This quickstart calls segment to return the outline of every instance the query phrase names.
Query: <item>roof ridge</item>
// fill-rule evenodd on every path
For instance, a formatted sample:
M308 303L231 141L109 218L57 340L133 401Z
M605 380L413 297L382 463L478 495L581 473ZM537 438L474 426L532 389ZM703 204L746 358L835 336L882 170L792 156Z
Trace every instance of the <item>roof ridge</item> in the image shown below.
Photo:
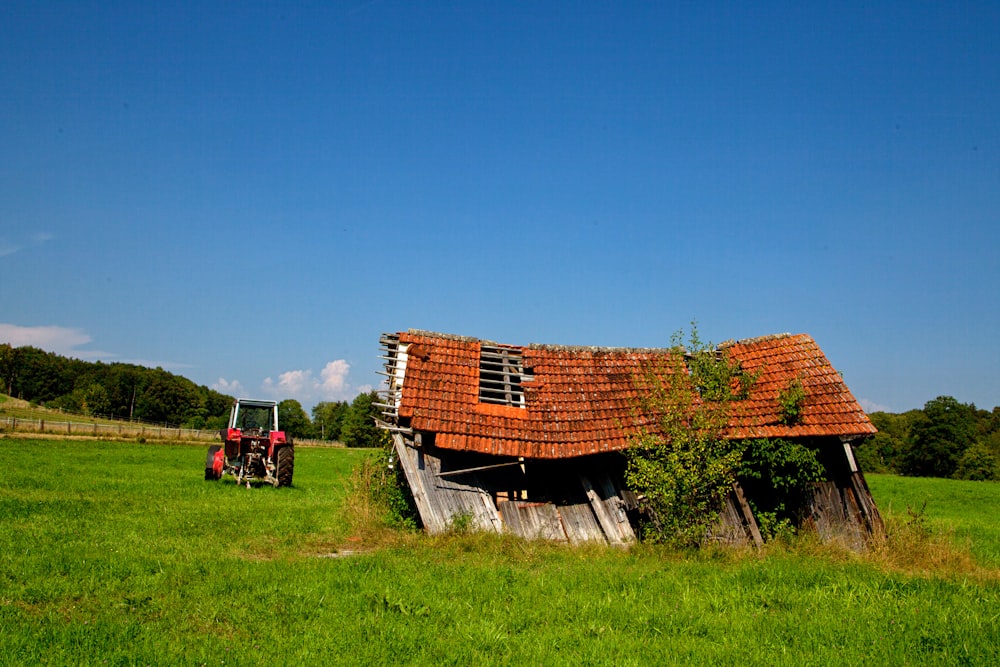
M525 347L526 349L548 351L583 352L608 352L631 353L668 353L674 350L674 348L664 347L659 348L653 347L630 347L608 346L587 346L565 345L543 344L533 343Z
M525 345L509 344L471 336L467 336L411 328L406 331L410 335L415 335L455 341L509 347L518 347L524 349L552 351L563 351L574 352L578 351L635 353L650 352L669 352L674 348L609 346L592 346L531 343Z
M555 344L531 343L525 345L509 344L476 337L410 328L408 334L461 342L474 343L534 350L562 352L593 352L644 353L668 353L675 350L675 347L646 347L612 346L563 345ZM739 339L730 339L716 345L716 349L720 350L737 345L750 345L769 341L802 336L812 339L807 333L794 334L786 332Z
M736 345L748 345L775 340L800 336L808 336L808 334L794 334L785 332L741 339L731 339L720 343L717 347L722 349Z
M412 335L418 335L423 336L463 342L488 342L478 338L474 337L451 334L419 329L411 328L407 330L407 334Z

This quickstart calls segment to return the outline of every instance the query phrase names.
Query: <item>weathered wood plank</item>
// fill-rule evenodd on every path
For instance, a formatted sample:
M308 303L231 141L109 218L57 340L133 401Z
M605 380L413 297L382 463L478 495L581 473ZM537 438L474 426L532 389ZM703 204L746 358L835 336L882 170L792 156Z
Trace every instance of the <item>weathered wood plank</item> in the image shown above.
M574 544L589 542L605 542L606 538L589 502L560 505L558 509L562 520L563 528L570 542Z
M878 540L885 538L885 528L884 523L875 503L863 474L859 469L851 474L851 484L856 494L865 524L866 531L871 538Z
M741 486L738 482L734 482L732 492L733 506L739 515L739 519L745 530L749 535L755 546L760 547L763 545L763 539L758 525Z
M711 541L732 546L747 546L752 542L744 523L734 492L730 491L726 497L717 522L708 532L707 538Z
M448 531L457 516L468 515L472 529L499 532L502 528L502 523L491 496L483 489L473 474L462 480L440 478L441 460L427 447L415 448L408 443L401 433L393 433L394 447L401 463L424 527L427 532L434 534Z
M580 474L579 478L598 522L606 538L609 543L618 545L631 543L635 540L635 536L624 510L624 504L609 476L605 473L593 473L593 482L588 475Z
M395 451L402 467L423 525L428 532L435 533L442 532L448 528L443 522L429 492L426 487L424 477L421 473L421 467L417 451L407 445L403 436L399 432L391 434Z
M809 503L810 515L822 542L837 542L853 550L859 551L864 549L866 543L863 524L860 520L859 511L853 490L842 487L833 481L816 482L813 488L813 493Z
M555 506L551 503L535 503L523 501L507 501L499 504L500 512L508 532L526 539L545 539L557 541L567 541L567 536L563 529L559 514Z

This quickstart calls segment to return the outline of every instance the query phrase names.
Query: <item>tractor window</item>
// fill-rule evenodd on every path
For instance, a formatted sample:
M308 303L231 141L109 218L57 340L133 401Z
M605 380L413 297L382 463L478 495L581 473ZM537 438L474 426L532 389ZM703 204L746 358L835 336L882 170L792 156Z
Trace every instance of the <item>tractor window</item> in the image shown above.
M271 409L266 407L248 406L241 406L236 426L244 430L254 429L271 430Z

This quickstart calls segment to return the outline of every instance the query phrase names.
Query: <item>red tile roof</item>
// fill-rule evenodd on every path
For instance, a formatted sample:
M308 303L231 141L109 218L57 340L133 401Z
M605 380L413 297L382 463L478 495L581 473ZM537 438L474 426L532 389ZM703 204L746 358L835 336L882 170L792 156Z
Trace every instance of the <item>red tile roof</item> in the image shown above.
M534 376L523 383L525 407L488 404L479 401L480 340L415 331L398 334L400 346L410 345L398 411L414 430L436 433L435 444L441 448L529 458L564 458L624 449L636 428L637 380L650 367L669 373L671 350L662 349L589 348L530 345L526 347L502 346L522 353L524 368ZM738 402L729 437L782 437L863 435L875 433L875 428L812 338L806 335L782 335L726 344L721 346L749 372L760 372L747 398ZM805 390L801 419L794 425L781 424L778 394L797 378Z

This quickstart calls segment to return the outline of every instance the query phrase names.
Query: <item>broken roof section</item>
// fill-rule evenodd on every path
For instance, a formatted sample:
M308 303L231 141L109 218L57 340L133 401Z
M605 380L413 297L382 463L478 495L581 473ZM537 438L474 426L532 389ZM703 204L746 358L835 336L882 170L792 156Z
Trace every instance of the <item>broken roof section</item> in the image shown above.
M640 379L649 371L670 372L672 349L652 349L572 347L538 345L514 346L450 335L413 330L383 336L389 379L388 419L396 428L436 433L435 445L442 449L535 459L562 459L625 449L634 430L648 418L636 414ZM747 397L736 402L728 435L733 438L766 437L796 438L834 436L849 438L874 434L876 429L811 336L784 334L728 343L719 346L757 378ZM783 423L779 394L798 380L805 392L800 414L794 423Z

